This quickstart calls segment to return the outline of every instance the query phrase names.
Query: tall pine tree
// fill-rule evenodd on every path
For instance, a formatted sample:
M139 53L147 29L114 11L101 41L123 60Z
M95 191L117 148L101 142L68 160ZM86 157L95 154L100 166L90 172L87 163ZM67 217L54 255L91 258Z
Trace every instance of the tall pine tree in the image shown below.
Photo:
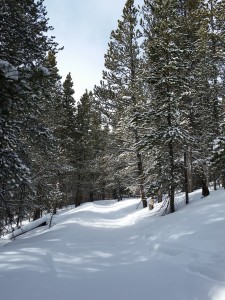
M143 158L141 152L134 146L139 143L141 134L137 122L132 122L134 116L142 109L143 93L140 77L141 79L141 70L140 49L138 41L141 35L137 25L138 23L138 10L134 4L134 0L127 0L123 11L122 20L118 20L118 28L114 31L111 34L108 52L105 56L105 66L107 70L103 72L103 77L107 82L109 86L115 93L114 104L114 108L116 106L115 115L117 125L114 129L117 133L117 137L120 142L120 146L117 152L124 157L126 156L129 166L134 160L133 168L126 168L130 170L130 182L133 179L132 185L135 181L139 188L142 201L144 208L147 204L144 187L145 180L143 166Z

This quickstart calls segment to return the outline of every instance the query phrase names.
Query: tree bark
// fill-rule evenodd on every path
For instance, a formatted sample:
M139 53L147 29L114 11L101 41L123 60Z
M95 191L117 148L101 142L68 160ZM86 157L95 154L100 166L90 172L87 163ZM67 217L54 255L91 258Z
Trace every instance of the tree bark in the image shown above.
M172 141L169 142L170 146L169 150L170 154L170 165L171 171L170 169L171 174L169 175L171 175L170 192L170 213L176 212L175 211L175 205L174 201L175 199L175 195L174 178L174 169L173 152L173 148Z
M217 186L216 179L214 179L214 190L217 190Z
M175 198L175 189L173 185L171 185L170 190L170 213L176 212L175 211L175 200L174 202Z
M187 159L187 169L188 185L188 191L189 193L193 192L193 176L192 159L192 147L190 146L188 146Z
M187 154L188 153L184 152L184 175L185 181L184 185L185 191L185 196L186 204L189 204L189 196L188 189L189 191L188 186L188 176L187 161Z
M157 196L158 200L158 203L161 203L162 201L162 193L161 188L158 192L158 198Z
M137 153L138 164L138 168L139 182L140 193L143 206L143 208L146 208L147 206L147 202L145 193L144 188L144 182L143 171L143 167L141 155L138 151Z
M93 191L90 191L89 194L89 201L92 202L94 201L94 195Z
M225 176L223 174L222 177L222 186L225 190Z
M143 206L143 208L146 208L147 206L147 202L145 193L144 188L144 174L143 169L142 156L140 152L138 151L136 152L137 162L138 176L138 180L140 192L141 199ZM137 130L135 130L135 142L138 143L139 141L139 139Z

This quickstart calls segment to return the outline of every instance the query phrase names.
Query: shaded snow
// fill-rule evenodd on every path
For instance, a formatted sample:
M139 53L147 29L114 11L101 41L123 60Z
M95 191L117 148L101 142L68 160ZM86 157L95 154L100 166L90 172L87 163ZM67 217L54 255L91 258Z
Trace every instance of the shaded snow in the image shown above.
M48 68L44 67L45 66L40 66L39 69L43 74L43 75L48 76L51 74Z
M7 300L25 299L72 300L148 300L225 300L225 190L217 190L205 198L201 199L201 191L197 191L191 194L191 203L187 206L183 206L184 199L183 195L176 199L180 209L176 213L162 217L159 213L159 204L154 210L142 209L136 210L140 199L130 199L119 202L113 201L98 201L94 203L87 203L75 209L60 212L53 220L56 225L49 230L45 228L38 228L25 234L0 249L0 287L2 299Z
M3 60L0 60L0 73L2 73L5 78L13 80L18 80L18 71L16 67L11 64L7 61Z

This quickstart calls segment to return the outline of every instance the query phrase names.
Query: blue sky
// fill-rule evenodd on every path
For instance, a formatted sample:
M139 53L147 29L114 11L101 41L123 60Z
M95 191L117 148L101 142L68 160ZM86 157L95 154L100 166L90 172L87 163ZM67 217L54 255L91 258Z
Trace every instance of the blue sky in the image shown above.
M86 88L91 91L96 83L98 85L102 77L102 71L104 68L104 55L107 51L111 31L117 28L117 22L121 17L123 8L127 0L45 0L45 4L48 14L49 22L54 28L52 35L56 35L56 41L62 46L64 46L64 50L59 53L57 57L58 66L60 74L64 80L67 73L71 72L74 84L75 94L75 99L79 100ZM137 5L142 0L136 0Z

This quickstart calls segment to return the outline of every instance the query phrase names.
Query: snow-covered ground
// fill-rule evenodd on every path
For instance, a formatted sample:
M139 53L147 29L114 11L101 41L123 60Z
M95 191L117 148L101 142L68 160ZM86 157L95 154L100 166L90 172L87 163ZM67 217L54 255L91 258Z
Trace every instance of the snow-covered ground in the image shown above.
M13 241L0 248L0 299L5 300L143 300L225 300L225 190L222 189L211 193L208 197L201 199L201 191L192 192L190 204L186 206L181 205L182 196L178 197L179 209L176 213L161 217L158 212L159 206L152 211L145 209L136 209L140 199L128 199L120 202L112 201L98 201L94 203L87 203L75 209L60 212L54 219L55 224L49 231L48 226L38 228L18 237Z

